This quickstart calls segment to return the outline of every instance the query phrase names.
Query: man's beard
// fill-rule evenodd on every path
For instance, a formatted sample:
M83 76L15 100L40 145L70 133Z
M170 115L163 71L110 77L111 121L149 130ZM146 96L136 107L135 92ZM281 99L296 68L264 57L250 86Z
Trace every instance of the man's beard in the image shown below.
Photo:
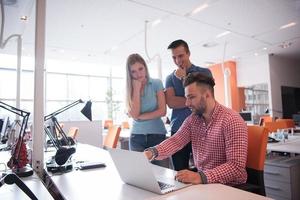
M203 97L201 97L199 107L194 109L194 113L200 117L202 117L204 112L205 112L206 108L206 103Z
M201 107L195 110L195 114L199 116L200 117L202 117L204 112L205 112L205 106L199 106Z

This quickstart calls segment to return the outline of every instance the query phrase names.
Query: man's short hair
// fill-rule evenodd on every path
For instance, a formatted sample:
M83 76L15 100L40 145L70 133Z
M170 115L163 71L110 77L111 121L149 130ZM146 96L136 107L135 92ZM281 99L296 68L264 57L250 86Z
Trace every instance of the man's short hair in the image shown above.
M180 39L178 40L176 40L171 43L168 47L168 49L174 49L180 46L183 46L188 54L190 52L188 44L184 40Z
M184 86L185 87L195 82L196 82L197 85L204 85L208 86L208 87L212 92L212 94L214 94L214 90L215 82L213 78L204 74L200 72L191 72L193 73L189 73L184 80L183 84Z

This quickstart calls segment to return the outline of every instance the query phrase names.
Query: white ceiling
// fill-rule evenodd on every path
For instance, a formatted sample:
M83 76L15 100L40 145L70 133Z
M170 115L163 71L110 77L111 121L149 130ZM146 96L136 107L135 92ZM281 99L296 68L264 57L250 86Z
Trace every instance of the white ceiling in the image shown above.
M180 38L186 40L190 45L193 63L204 66L208 62L218 63L222 61L225 43L225 60L232 60L233 55L237 59L252 56L256 53L260 55L272 53L277 54L285 54L296 57L300 57L300 0L295 0L47 0L46 37L46 58L60 59L95 63L101 65L109 64L124 67L126 58L130 54L136 52L142 54L146 59L145 48L145 20L149 21L147 27L147 48L150 58L159 53L162 59L162 65L164 69L174 67L167 47L170 42ZM34 55L34 13L34 0L17 0L16 4L5 6L6 12L6 20L4 31L4 39L11 34L17 33L23 35L23 55ZM0 53L12 53L16 51L15 42L11 41L5 50L0 50ZM206 3L207 8L194 15L190 14L194 9ZM290 28L280 30L279 27L294 21L296 25ZM285 49L278 47L284 42L291 42L291 46ZM23 23L18 19L23 15L29 15L29 20ZM217 43L215 47L206 48L202 46L206 43ZM221 38L215 37L225 31L231 31L231 33ZM153 27L151 22L160 19L162 22ZM266 46L267 50L263 50Z

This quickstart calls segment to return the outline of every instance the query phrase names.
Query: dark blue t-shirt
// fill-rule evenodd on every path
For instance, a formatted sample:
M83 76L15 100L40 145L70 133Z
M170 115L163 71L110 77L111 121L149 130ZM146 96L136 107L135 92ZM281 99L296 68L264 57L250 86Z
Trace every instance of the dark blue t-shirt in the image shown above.
M171 122L171 130L172 132L176 132L180 127L184 120L191 114L191 110L187 107L183 108L177 109L172 109ZM183 84L182 81L175 76L175 71L173 72L167 76L166 81L165 87L166 89L171 87L174 88L175 94L175 96L185 97ZM197 72L201 72L205 75L212 77L212 73L211 72L208 68L204 68L196 66L192 64L192 66L188 69L187 73Z

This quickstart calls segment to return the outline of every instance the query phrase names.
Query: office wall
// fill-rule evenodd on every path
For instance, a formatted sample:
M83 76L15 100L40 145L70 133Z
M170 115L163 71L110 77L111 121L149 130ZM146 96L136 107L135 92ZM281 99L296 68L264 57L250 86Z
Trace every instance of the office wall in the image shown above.
M300 87L300 60L296 60L295 58L290 58L282 56L272 55L269 56L270 68L270 82L271 100L270 98L271 106L270 105L272 111L273 109L273 116L281 117L282 115L281 111L282 111L281 87L281 86Z
M66 134L67 134L71 126L72 127L77 127L79 128L79 132L77 137L76 140L81 143L88 144L98 147L102 147L102 121L61 121L60 123L64 124L63 129Z
M232 61L228 61L224 63L224 68L228 68L230 71L230 85L231 95L230 93L231 99L231 108L237 111L241 110L240 109L239 100L239 95L237 85L236 67L236 63ZM221 64L217 64L209 67L211 71L215 80L216 85L215 88L215 97L218 102L224 105L225 105L225 94L224 81L224 77L223 73L222 66Z
M269 60L268 55L263 55L261 56L252 56L246 57L241 58L236 61L237 69L237 83L238 87L248 87L257 84L265 83L269 84L269 76L270 78L269 71Z

